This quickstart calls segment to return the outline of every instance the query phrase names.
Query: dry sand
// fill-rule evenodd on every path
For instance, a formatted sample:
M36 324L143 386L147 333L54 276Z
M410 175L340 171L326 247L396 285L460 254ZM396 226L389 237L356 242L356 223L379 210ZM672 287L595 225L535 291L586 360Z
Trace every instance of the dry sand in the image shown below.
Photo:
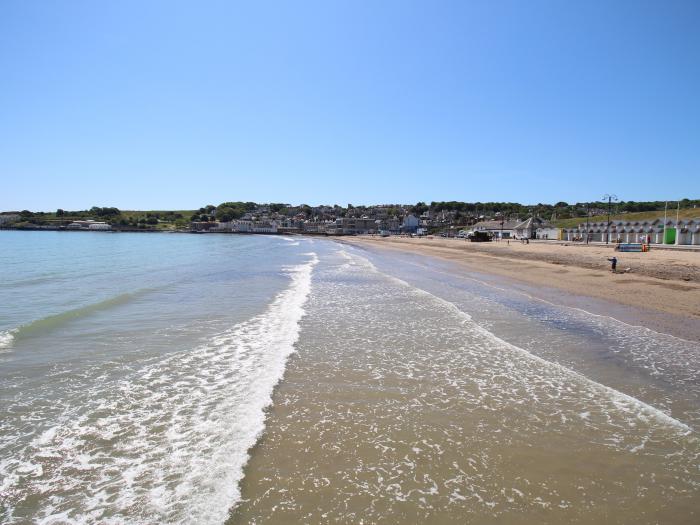
M420 254L435 256L462 264L470 270L497 275L512 281L526 284L535 289L554 289L569 295L590 297L634 308L636 314L643 311L661 314L654 316L657 326L673 335L700 340L700 252L653 249L645 253L621 253L613 251L612 246L582 245L573 243L537 242L522 245L519 241L482 243L472 243L461 239L358 236L342 240L356 245L395 249ZM618 257L618 273L612 275L607 257Z

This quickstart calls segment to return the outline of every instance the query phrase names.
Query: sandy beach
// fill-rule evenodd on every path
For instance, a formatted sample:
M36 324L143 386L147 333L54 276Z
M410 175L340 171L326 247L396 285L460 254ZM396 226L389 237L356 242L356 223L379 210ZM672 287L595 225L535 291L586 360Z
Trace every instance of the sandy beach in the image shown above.
M315 251L328 250L314 270L313 283L294 349L282 380L274 391L263 434L251 451L241 484L241 497L226 525L293 523L459 524L470 523L547 524L697 523L697 429L699 420L697 344L653 330L635 308L483 272L485 266L496 266L515 275L516 260L487 254L474 255L462 266L424 253L462 260L470 253L457 241L377 241L349 238L352 245L310 238L305 240ZM608 274L603 268L575 270L598 275L601 282L626 276ZM617 319L627 311L635 311L634 327ZM523 261L526 266L566 269L546 262ZM692 318L656 312L661 316L692 322ZM582 308L568 308L567 296ZM545 292L550 299L537 300Z
M543 295L553 292L580 302L587 297L603 300L614 305L624 306L616 317L627 317L626 321L644 316L648 324L673 335L700 341L700 252L661 250L654 250L644 253L620 253L607 246L534 242L523 244L517 241L506 242L474 243L459 239L430 237L424 238L360 236L344 238L343 241L359 246L399 250L416 254L435 256L463 265L466 269L497 276L513 286L525 285ZM608 258L614 255L618 258L618 274L611 273Z

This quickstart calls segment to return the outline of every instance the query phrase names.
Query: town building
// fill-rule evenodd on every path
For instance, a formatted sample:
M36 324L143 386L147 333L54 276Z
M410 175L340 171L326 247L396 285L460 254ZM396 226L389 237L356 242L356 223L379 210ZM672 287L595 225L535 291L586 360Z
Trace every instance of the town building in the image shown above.
M519 223L513 228L514 236L519 239L533 239L537 238L537 229L542 228L549 227L549 223L543 219L536 217L530 217L527 219Z
M235 221L214 223L200 222L194 222L191 224L192 230L197 231L219 232L238 233L246 233L271 234L278 233L277 223L272 221L233 220Z
M418 228L420 227L420 219L412 214L408 214L403 220L400 227L400 231L403 233L416 233Z
M341 235L367 234L369 233L377 233L377 227L375 219L364 217L360 218L350 217L344 217L336 219L334 228L327 229L326 232L330 234Z
M478 222L472 226L472 230L485 232L489 234L494 238L498 238L507 239L514 238L515 234L515 227L522 223L517 220L489 220Z
M536 228L535 238L542 240L561 240L562 236L562 229L551 225L544 225Z
M67 229L76 230L94 230L101 231L112 230L111 225L105 222L100 221L88 220L79 220L72 222L66 226Z
M18 221L20 218L20 216L18 212L4 212L0 213L0 225L7 224Z

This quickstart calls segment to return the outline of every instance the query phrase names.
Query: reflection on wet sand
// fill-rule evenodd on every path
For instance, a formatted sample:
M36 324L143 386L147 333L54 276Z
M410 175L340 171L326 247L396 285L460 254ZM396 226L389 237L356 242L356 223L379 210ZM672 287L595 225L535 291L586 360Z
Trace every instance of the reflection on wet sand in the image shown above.
M700 446L691 421L678 419L647 402L498 338L456 305L379 271L365 258L343 250L337 263L318 271L298 345L298 354L289 364L284 381L277 390L263 438L253 450L241 488L243 500L232 512L231 523L419 523L631 523L689 523L697 520ZM538 330L530 339L547 336Z

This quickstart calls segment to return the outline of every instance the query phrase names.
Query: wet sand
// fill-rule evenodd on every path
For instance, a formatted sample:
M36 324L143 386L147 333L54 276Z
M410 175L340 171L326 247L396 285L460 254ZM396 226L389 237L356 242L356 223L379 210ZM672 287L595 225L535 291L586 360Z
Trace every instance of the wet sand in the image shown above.
M653 362L650 368L633 354L648 335L631 334L610 318L594 326L591 318L579 326L568 312L557 318L555 306L538 316L516 314L502 303L479 297L483 284L466 289L430 257L420 257L432 275L455 291L448 301L402 280L421 273L405 255L388 258L399 278L381 272L351 248L353 255L328 266L319 265L297 348L275 392L264 432L251 454L241 486L242 501L233 509L228 525L274 523L500 523L505 524L696 523L698 515L697 431L697 360L696 345L657 334L648 336ZM499 336L473 321L476 309L488 316L504 316L500 325L486 322ZM563 366L568 350L592 366ZM676 395L688 391L689 403L669 409ZM687 365L674 366L689 355ZM456 307L459 296L467 302ZM621 344L630 334L635 340Z
M362 247L387 249L438 257L460 264L467 270L497 276L503 285L522 288L537 296L615 317L631 324L641 324L672 335L700 342L700 252L661 250L655 250L645 253L620 253L607 246L534 242L526 245L516 241L509 242L473 243L460 239L359 236L343 238L342 242ZM618 257L618 273L612 275L607 257ZM604 301L604 307L595 299Z

